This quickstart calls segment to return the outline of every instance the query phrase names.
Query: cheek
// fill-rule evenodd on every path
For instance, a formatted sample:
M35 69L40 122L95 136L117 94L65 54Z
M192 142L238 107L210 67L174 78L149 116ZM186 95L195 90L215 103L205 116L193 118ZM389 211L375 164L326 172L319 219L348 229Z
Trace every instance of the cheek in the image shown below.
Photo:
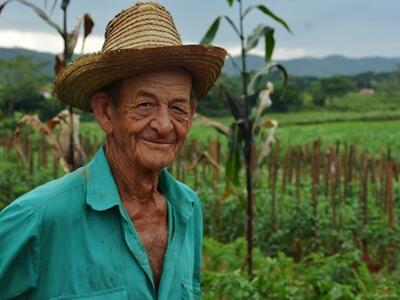
M117 129L114 134L115 138L118 142L122 149L127 150L129 149L130 152L134 151L136 146L136 136L141 132L141 128L143 128L146 126L141 123L147 123L142 121L144 120L135 121L129 118L128 117L125 121L120 123Z
M182 122L174 122L174 127L177 135L178 143L180 145L182 145L186 137L189 132L191 126L190 120L186 120Z

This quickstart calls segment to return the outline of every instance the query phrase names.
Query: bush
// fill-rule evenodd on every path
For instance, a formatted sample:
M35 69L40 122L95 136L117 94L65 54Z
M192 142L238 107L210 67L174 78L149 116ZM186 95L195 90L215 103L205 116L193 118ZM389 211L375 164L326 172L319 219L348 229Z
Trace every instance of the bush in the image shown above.
M303 105L304 97L302 93L298 88L290 84L285 87L281 85L277 85L275 86L273 94L271 95L272 105L270 109L273 112L281 112L298 111L302 109Z

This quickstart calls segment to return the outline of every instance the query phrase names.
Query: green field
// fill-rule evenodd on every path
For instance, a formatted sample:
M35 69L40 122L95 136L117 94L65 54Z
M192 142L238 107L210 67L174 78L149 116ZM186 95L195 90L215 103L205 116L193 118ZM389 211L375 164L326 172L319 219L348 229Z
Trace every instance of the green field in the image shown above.
M374 153L378 152L384 147L390 146L394 152L398 151L400 147L400 116L396 119L392 120L376 121L352 121L330 122L304 125L292 124L300 122L308 117L314 121L321 116L314 112L312 113L298 113L285 116L281 115L267 115L267 117L278 121L280 125L277 131L276 138L284 145L290 144L295 145L310 143L319 138L324 146L334 145L338 140L342 143L355 144L362 149L366 149ZM205 144L210 140L219 137L222 143L226 139L212 128L203 126L199 123L195 122L190 133L189 138L197 140ZM231 119L220 119L220 121L228 124ZM332 114L328 114L333 119ZM336 112L333 116L336 116Z
M308 161L302 168L300 187L300 198L296 197L294 179L287 183L284 193L284 161L280 161L275 187L276 197L272 197L272 189L267 164L261 169L261 179L255 190L256 199L254 224L255 228L254 279L248 282L245 270L246 243L243 237L245 230L245 200L244 190L239 188L236 194L222 197L226 184L222 173L215 181L213 170L205 160L189 172L187 168L198 153L191 153L191 140L197 140L198 150L209 150L210 142L218 138L222 145L222 167L226 151L226 138L214 130L195 121L181 158L170 167L173 174L196 190L202 201L205 224L203 278L204 299L210 299L333 300L355 300L400 299L400 273L398 269L400 237L400 181L393 181L395 225L388 231L386 210L381 208L380 195L384 186L379 180L368 187L368 224L364 224L360 215L360 179L362 175L358 161L354 168L355 179L351 184L350 194L343 198L343 179L339 179L339 187L335 192L338 198L337 209L338 226L332 228L332 205L331 193L324 195L325 184L323 179L318 186L318 202L314 213L311 202L311 182ZM359 155L364 148L377 157L390 146L392 155L397 161L400 153L400 111L354 112L314 111L286 114L266 114L267 118L278 120L280 124L275 137L280 142L282 154L290 146L311 145L317 138L321 140L322 150L339 142L341 146L355 144ZM37 162L38 157L34 155L33 172L28 164L18 163L15 151L11 151L0 163L0 208L22 194L54 177L53 165L51 160L47 168ZM105 137L96 122L83 122L80 133L84 139L92 144L100 145ZM368 241L370 264L364 261L360 245L361 238ZM395 242L396 251L387 262L387 249ZM228 125L231 118L219 118L218 120ZM373 263L378 264L380 270L372 272ZM272 207L275 207L274 222L271 216ZM318 215L317 223L313 223L315 211ZM38 134L32 134L32 139L37 142ZM6 156L6 151L0 148L0 155ZM318 233L317 237L313 236L314 225ZM394 269L389 268L391 262L395 265ZM34 150L39 148L34 142ZM242 175L241 184L245 183ZM59 169L58 176L63 174Z

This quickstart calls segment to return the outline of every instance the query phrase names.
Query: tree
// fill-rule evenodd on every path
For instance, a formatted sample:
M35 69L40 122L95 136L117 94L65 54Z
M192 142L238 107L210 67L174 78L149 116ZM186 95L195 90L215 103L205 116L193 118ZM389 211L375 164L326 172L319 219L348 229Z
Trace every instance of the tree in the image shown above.
M260 164L269 151L263 151L270 140L265 138L260 129L265 125L261 116L270 103L269 95L272 91L271 85L264 86L260 96L256 88L263 75L269 72L273 67L283 72L286 83L287 77L286 71L282 65L272 63L272 57L275 45L274 31L272 27L261 24L257 25L246 39L244 32L244 20L252 11L256 10L275 21L291 32L289 27L284 20L279 17L264 5L252 5L243 10L243 0L236 0L239 14L239 19L237 24L226 15L217 17L211 25L202 40L201 44L208 44L212 42L218 30L221 20L226 20L239 38L241 47L241 66L234 64L241 74L242 90L240 98L235 98L224 86L220 86L227 100L231 113L235 120L231 125L229 130L224 131L228 134L229 148L229 156L226 163L225 171L227 182L233 186L239 186L239 174L241 167L240 161L243 154L246 177L246 196L247 200L246 223L247 255L246 259L248 275L250 279L253 273L252 264L253 238L253 204L254 200L253 187L257 171L255 164ZM258 42L264 38L264 51L265 66L251 77L246 65L248 53L257 46ZM234 0L226 0L231 8L234 4ZM258 159L257 157L257 144L261 146ZM230 55L232 63L235 60Z
M225 116L230 114L229 109L226 104L224 100L224 95L222 91L218 86L224 86L235 98L239 98L241 94L240 84L242 80L238 77L228 76L222 73L215 86L211 90L207 96L199 102L198 112L203 115L215 117L225 115Z
M28 57L22 56L18 56L12 60L0 60L0 108L3 114L10 117L16 110L24 112L30 112L34 110L38 107L38 103L42 101L43 97L40 90L49 80L48 76L42 72L42 68L47 64L41 63L35 63Z
M312 89L313 103L318 106L324 106L328 100L332 105L333 98L343 96L354 89L354 86L351 80L345 77L341 76L334 76L329 78L323 78L315 83Z
M278 85L274 87L274 92L272 96L272 104L270 108L273 112L283 113L291 111L298 111L302 109L303 105L303 95L300 89L299 89L293 85L289 84L286 86Z

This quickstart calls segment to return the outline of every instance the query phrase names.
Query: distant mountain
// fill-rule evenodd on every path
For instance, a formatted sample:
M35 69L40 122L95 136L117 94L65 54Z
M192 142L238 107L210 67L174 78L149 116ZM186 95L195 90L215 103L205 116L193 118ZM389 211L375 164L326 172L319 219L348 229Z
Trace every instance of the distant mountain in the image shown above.
M400 58L369 57L365 58L347 58L343 56L333 55L322 58L315 58L309 57L287 60L277 62L284 65L289 74L297 76L329 77L335 75L355 75L370 71L378 73L383 72L391 72L396 69L396 65L400 64ZM249 70L258 69L265 64L263 57L253 55L249 55L247 62L247 66ZM231 75L238 74L231 61L227 61L224 66L223 72ZM235 62L240 65L240 57L234 57Z
M278 62L285 66L289 74L297 76L329 77L335 75L356 75L362 73L371 71L376 73L383 72L391 72L395 70L396 65L400 64L400 58L368 57L355 59L337 55L333 55L322 58L315 58L309 57L287 60ZM54 76L53 66L55 58L54 54L38 52L30 50L18 48L0 48L0 59L5 59L12 58L18 55L32 56L35 61L46 62L49 64L42 69L51 76ZM247 66L249 70L253 70L258 69L265 64L261 56L249 55L247 62ZM233 75L238 73L233 66L232 62L228 60L225 64L223 70L226 74ZM240 66L240 57L234 57L234 59Z
M55 55L50 53L39 52L21 48L1 48L0 46L0 59L11 59L17 56L28 56L32 57L33 61L36 62L42 62L47 63L47 65L43 67L43 71L50 76L54 76L54 70L53 66L55 61Z

